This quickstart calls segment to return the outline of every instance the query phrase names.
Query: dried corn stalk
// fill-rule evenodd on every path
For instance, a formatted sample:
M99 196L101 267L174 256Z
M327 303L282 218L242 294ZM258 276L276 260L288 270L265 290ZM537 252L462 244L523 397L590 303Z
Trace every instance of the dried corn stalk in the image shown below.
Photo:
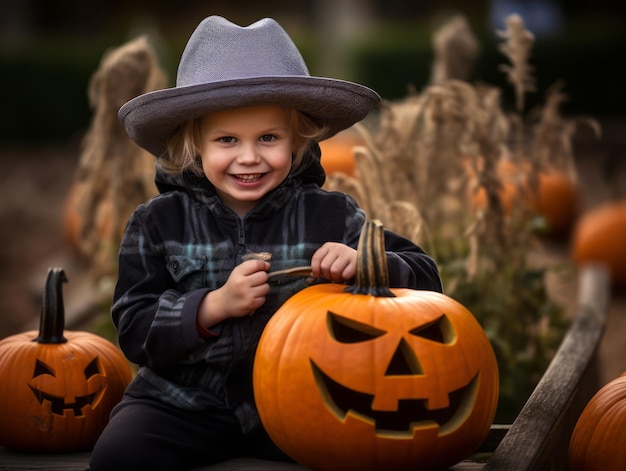
M417 242L430 244L434 240L466 238L468 274L476 274L481 260L497 271L508 265L513 269L524 270L525 256L532 233L530 226L533 211L528 205L514 204L511 213L505 213L502 198L504 178L498 168L502 160L510 159L520 171L512 177L519 199L535 185L545 165L561 162L574 172L570 138L575 128L572 122L564 120L558 115L558 106L565 97L552 88L537 125L532 129L526 129L522 112L507 114L502 110L500 89L485 85L474 85L458 80L442 80L395 102L383 101L376 123L367 126L360 124L355 126L367 145L354 150L359 179L336 175L329 176L327 186L352 194L367 213L381 220L387 227L404 235L419 234ZM534 90L533 67L528 63L534 38L517 14L506 18L507 30L500 34L507 40L501 48L512 64L503 67L516 90L517 110L524 109L524 94ZM484 192L487 206L474 214L469 210L468 201L478 191ZM393 206L412 207L412 217L401 220L393 216ZM429 251L438 256L435 246L428 246ZM416 227L414 232L407 225L408 220ZM422 240L428 233L431 241ZM521 151L525 145L531 152ZM530 169L522 171L530 161Z
M577 130L577 123L587 124L599 138L601 132L600 126L596 119L588 118L564 119L560 112L560 106L569 99L562 91L563 83L559 80L547 92L545 105L533 114L536 118L536 123L533 130L532 150L530 154L535 161L535 165L539 170L549 166L556 168L565 172L573 182L578 182L578 177L573 153L572 140Z
M479 49L478 43L465 17L459 15L455 15L444 23L433 35L433 46L435 58L432 66L430 84L439 84L451 79L468 81Z
M127 219L138 204L142 203L157 193L154 181L155 158L130 140L117 116L117 112L124 103L138 95L166 86L166 76L159 64L155 53L145 36L141 36L117 48L105 53L98 68L91 78L88 91L90 104L94 111L92 122L83 142L82 152L75 173L72 188L76 193L72 195L71 201L78 220L78 244L80 252L88 258L95 279L116 273L119 244Z
M507 73L510 82L514 87L516 98L516 108L519 113L524 112L525 98L525 94L531 91L535 91L535 80L533 76L534 69L530 62L531 53L534 42L534 35L526 29L523 19L517 14L506 16L505 21L507 28L503 31L497 31L498 35L507 40L500 47L501 52L510 60L511 65L501 65L501 69Z
M488 224L480 227L496 227L490 231L475 232L474 236L488 239L491 245L495 239L502 246L504 218L502 208L497 193L500 187L495 167L504 147L508 129L505 117L500 111L497 91L486 87L478 88L459 80L450 80L440 84L428 86L421 94L415 93L400 101L383 103L376 129L366 128L363 124L356 127L368 145L354 149L359 179L337 174L328 177L327 187L350 193L368 214L381 220L389 228L420 243L427 233L434 237L444 234L457 237L465 231L461 225L468 216L468 165L476 175L474 190L486 186L489 204L483 215ZM402 216L398 218L398 208L402 208Z

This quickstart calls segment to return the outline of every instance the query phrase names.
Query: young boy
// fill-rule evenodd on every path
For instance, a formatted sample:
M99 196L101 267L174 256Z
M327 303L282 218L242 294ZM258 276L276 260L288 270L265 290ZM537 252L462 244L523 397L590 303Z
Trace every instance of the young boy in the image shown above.
M268 272L310 264L312 278L320 282L349 282L356 273L356 246L366 216L349 195L321 190L324 179L318 143L364 118L381 100L375 92L356 83L310 76L298 50L283 29L273 19L263 19L245 28L215 16L203 20L191 37L180 60L176 87L142 95L125 104L118 113L132 139L157 157L157 185L161 194L138 208L130 218L120 250L119 271L112 314L123 352L140 368L92 453L91 470L182 470L245 455L288 460L266 436L253 403L252 371L255 349L266 322L290 296L309 285L309 277L295 277L276 285L269 279ZM412 242L386 231L385 239L391 286L442 291L436 263Z

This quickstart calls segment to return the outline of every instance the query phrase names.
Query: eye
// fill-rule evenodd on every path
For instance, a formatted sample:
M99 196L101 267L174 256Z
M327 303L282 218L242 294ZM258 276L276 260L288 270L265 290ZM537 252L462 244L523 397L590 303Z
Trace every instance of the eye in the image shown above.
M448 344L452 343L455 339L455 333L454 328L445 314L430 323L425 324L410 331L410 334L432 341L439 343Z
M34 378L41 375L48 374L52 376L56 376L54 369L47 365L43 362L39 360L36 360L33 376L33 378Z
M231 144L235 142L236 142L236 138L235 138L231 136L224 136L217 139L219 143L220 142L226 144Z
M84 372L86 379L88 379L93 376L100 373L100 369L99 367L97 358L95 358L85 367Z
M384 335L386 332L369 325L352 320L328 311L327 321L328 329L332 337L339 342L344 343L356 343L371 340Z
M269 134L268 134L261 136L259 139L260 142L271 142L277 139L277 136Z

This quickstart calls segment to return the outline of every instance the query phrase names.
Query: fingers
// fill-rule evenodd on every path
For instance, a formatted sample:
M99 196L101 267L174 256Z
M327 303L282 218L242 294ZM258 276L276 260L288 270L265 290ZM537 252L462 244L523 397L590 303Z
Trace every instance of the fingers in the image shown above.
M263 305L270 290L267 271L269 270L270 264L264 261L258 260L248 260L237 266L233 271L223 289L227 290L229 303L228 309L231 317L240 317L249 314Z
M343 244L337 243L326 243L316 251L312 258L311 264L313 276L337 282L343 282L352 279L356 272L356 250Z
M267 273L270 268L270 263L260 260L255 259L245 261L238 266L233 270L233 273L237 272L243 276L249 276L253 275L257 273Z

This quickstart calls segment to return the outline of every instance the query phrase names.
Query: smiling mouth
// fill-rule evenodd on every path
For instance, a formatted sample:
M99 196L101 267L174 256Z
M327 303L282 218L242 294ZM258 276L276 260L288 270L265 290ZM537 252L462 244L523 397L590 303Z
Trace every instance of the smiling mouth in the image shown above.
M77 396L74 403L65 403L63 398L46 393L29 385L35 396L40 404L43 404L44 400L47 400L51 405L50 411L56 415L64 415L64 410L73 410L75 416L79 417L83 416L82 408L95 403L97 398L102 390L93 393L88 395L81 396Z
M252 183L257 181L261 179L263 175L262 173L256 173L254 174L238 174L234 175L234 178L241 182L246 183Z
M360 392L346 387L333 380L311 361L314 376L322 397L329 408L340 420L344 420L348 413L364 421L374 423L377 433L387 434L409 438L413 437L413 430L417 427L431 426L435 425L439 426L438 436L442 436L458 428L467 418L472 409L476 396L478 385L478 374L465 386L449 393L449 406L444 408L430 410L427 406L427 399L399 399L397 410L393 411L381 411L373 410L371 406L374 400L374 395Z

